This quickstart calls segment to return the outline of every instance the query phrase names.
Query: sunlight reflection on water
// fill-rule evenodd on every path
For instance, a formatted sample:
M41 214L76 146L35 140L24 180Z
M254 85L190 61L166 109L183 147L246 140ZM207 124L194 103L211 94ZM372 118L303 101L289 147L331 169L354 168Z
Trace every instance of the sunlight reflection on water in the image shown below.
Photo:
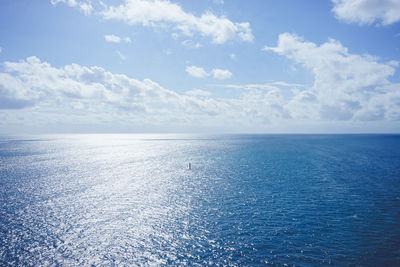
M378 141L373 139L352 150L347 149L359 139L346 139L343 147L337 139L282 137L271 136L261 137L162 135L64 135L58 136L34 137L30 139L8 139L0 145L1 202L0 241L0 262L4 265L135 265L139 264L194 265L216 265L292 264L309 265L332 264L338 265L371 262L385 255L388 263L398 263L399 252L394 249L398 244L399 231L393 226L399 224L398 212L400 204L397 170L400 162L400 156L395 147L400 145L398 139L380 145L393 148L392 152L382 152ZM369 145L375 141L377 150ZM188 169L188 162L192 162L192 170ZM383 234L387 239L380 243ZM375 181L381 179L378 186Z

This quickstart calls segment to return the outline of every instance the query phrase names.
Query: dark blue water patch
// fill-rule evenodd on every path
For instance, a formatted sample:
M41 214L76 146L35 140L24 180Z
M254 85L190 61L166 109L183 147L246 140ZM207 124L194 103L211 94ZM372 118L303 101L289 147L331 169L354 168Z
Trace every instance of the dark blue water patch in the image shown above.
M54 139L9 143L0 143L0 243L0 261L2 265L165 265L242 265L246 266L281 265L312 266L321 265L400 266L400 136L394 135L240 135L191 137L173 136L162 137L86 135L82 136L60 136ZM190 161L192 169L187 169Z

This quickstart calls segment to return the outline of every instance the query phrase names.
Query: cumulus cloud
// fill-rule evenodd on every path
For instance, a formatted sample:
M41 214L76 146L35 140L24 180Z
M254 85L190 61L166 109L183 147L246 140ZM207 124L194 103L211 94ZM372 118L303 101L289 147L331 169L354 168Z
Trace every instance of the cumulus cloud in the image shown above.
M332 0L334 6L332 10L337 18L346 22L352 23L365 24L371 24L377 22L386 25L392 24L400 21L400 1L394 0L356 0L358 1L350 0Z
M138 80L122 74L111 73L100 67L89 67L73 64L60 67L54 67L36 57L31 57L18 62L3 62L0 74L0 115L7 119L0 121L0 126L5 127L13 122L13 117L22 116L32 123L47 125L49 121L74 124L81 123L105 122L109 125L154 125L155 129L164 126L190 125L206 129L219 129L223 131L284 131L291 127L292 131L296 131L296 125L301 125L303 130L306 125L319 125L333 121L352 125L357 122L386 121L400 120L400 85L389 81L389 77L393 75L396 62L383 63L371 56L350 54L338 41L331 40L321 45L308 42L295 35L283 34L279 38L277 47L266 47L265 51L272 51L287 57L309 69L315 76L314 84L310 86L283 82L270 82L262 84L230 84L210 85L215 91L195 89L180 93L165 88L150 79ZM368 77L366 69L370 70L377 77Z
M105 35L104 37L107 42L119 43L121 42L121 38L119 36L113 35Z
M35 102L39 97L37 93L26 90L23 85L20 81L14 79L12 75L5 73L0 73L0 109L19 109L31 106L33 106Z
M279 36L277 47L264 47L264 51L272 51L288 58L310 70L313 74L315 78L313 86L305 91L301 92L296 92L297 95L289 102L289 106L296 107L296 111L305 105L302 104L307 101L310 108L312 106L319 111L319 119L336 120L347 120L364 118L385 119L393 119L393 116L389 115L394 102L387 97L400 90L400 85L391 83L388 78L395 74L395 67L398 62L379 62L378 58L368 55L362 55L352 54L338 41L331 39L327 42L319 46L314 43L306 41L295 34L284 33ZM294 111L292 116L297 116ZM366 112L371 115L365 116Z
M107 20L115 20L124 22L130 25L142 25L148 27L155 27L164 29L168 28L172 28L173 32L173 36L178 37L178 33L190 37L195 34L199 34L203 37L211 38L212 42L216 44L221 44L233 40L239 40L248 42L252 42L254 38L249 22L234 22L223 16L217 16L210 11L207 11L200 16L184 11L180 5L166 0L125 0L121 5L109 5L102 1L94 2L87 0L50 0L53 5L57 5L59 3L63 3L71 7L79 8L81 12L87 15L94 13Z
M185 70L191 76L198 78L204 78L210 76L211 76L215 79L219 79L221 80L228 79L232 77L232 73L228 70L220 69L214 69L210 72L205 71L204 68L192 65L191 66L187 66Z
M185 94L193 96L200 96L207 97L212 95L211 92L203 90L198 89L195 89L187 91L186 90Z
M59 3L64 3L71 7L77 7L82 12L86 15L90 15L92 13L93 9L93 7L90 1L86 1L68 0L52 0L50 1L52 5L56 5Z
M24 100L36 103L48 100L54 100L58 98L89 99L117 105L129 105L147 98L157 99L162 102L170 98L175 98L176 94L163 88L153 81L146 79L142 81L131 79L124 75L110 73L99 67L84 67L76 64L68 65L62 68L55 68L46 62L42 62L36 57L29 57L25 61L15 62L4 62L5 73L0 73L0 84L2 89L1 94L12 97L18 100Z
M193 65L189 66L187 66L185 70L189 75L198 78L203 78L209 76L209 75L202 67L198 67Z
M279 88L273 86L268 89L254 87L242 91L238 96L233 98L229 97L223 98L213 97L209 91L194 89L181 94L165 88L150 79L138 80L122 74L117 74L109 72L100 67L87 67L76 64L72 64L57 68L52 66L36 57L31 57L18 62L4 62L0 77L0 114L8 114L10 118L15 114L21 115L36 123L40 121L45 124L51 120L56 122L89 123L104 121L116 124L124 122L126 126L134 123L138 125L151 124L158 126L175 124L201 126L207 128L224 126L222 130L226 130L228 126L241 131L245 126L260 125L260 122L269 123L288 116L283 106L284 100ZM23 110L29 108L25 113L16 113L15 109ZM6 124L11 121L2 121L0 125Z
M86 108L88 112L102 114L104 113L118 115L118 111L124 114L141 114L147 118L152 118L155 122L173 118L183 113L189 116L195 114L199 116L214 116L221 113L227 104L208 97L206 92L196 91L183 95L164 88L157 83L149 79L141 81L134 79L122 74L111 73L99 67L87 67L76 64L67 65L60 68L56 68L36 57L31 57L19 62L3 62L4 71L0 73L0 109L21 109L34 106L39 108L45 106L47 110L57 110L62 113L62 106L70 106L77 110Z
M239 23L233 22L223 16L219 17L210 12L206 12L199 17L185 11L177 4L162 0L125 0L124 3L118 6L107 6L101 13L103 18L121 21L133 25L140 24L144 26L158 26L168 24L174 25L176 30L187 36L191 36L195 33L199 33L203 36L212 38L213 43L220 44L232 40L237 39L250 42L254 40L251 30L250 24L246 22Z
M291 120L291 116L286 107L287 101L283 93L282 88L268 84L222 84L218 85L211 85L214 87L239 90L239 97L237 98L229 99L229 103L233 106L235 110L240 111L235 114L239 118L243 118L249 122L258 124L259 125L271 125L275 124L275 127L284 121Z
M86 15L90 15L92 13L93 9L93 7L90 2L82 2L81 4L80 2L79 8L81 11L82 12Z
M220 69L213 69L211 72L211 73L215 79L219 79L221 80L228 79L232 77L232 73L228 70Z

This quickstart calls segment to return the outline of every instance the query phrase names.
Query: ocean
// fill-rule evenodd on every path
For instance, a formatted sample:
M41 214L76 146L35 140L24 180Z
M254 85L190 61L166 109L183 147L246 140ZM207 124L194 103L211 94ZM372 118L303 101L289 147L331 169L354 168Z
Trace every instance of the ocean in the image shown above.
M5 136L0 138L0 266L71 266L82 265L105 266L183 266L377 266L400 266L400 135L155 135L124 134L120 135L73 135Z

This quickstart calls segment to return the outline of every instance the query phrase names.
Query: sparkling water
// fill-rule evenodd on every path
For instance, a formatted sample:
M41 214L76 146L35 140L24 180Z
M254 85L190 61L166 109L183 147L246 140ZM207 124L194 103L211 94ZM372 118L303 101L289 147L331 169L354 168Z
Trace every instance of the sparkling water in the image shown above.
M306 266L327 265L400 266L400 136L394 135L229 135L217 136L183 135L54 135L50 136L0 137L0 265L60 265L64 266L85 265L189 265L194 266L217 265L240 266L287 265Z

